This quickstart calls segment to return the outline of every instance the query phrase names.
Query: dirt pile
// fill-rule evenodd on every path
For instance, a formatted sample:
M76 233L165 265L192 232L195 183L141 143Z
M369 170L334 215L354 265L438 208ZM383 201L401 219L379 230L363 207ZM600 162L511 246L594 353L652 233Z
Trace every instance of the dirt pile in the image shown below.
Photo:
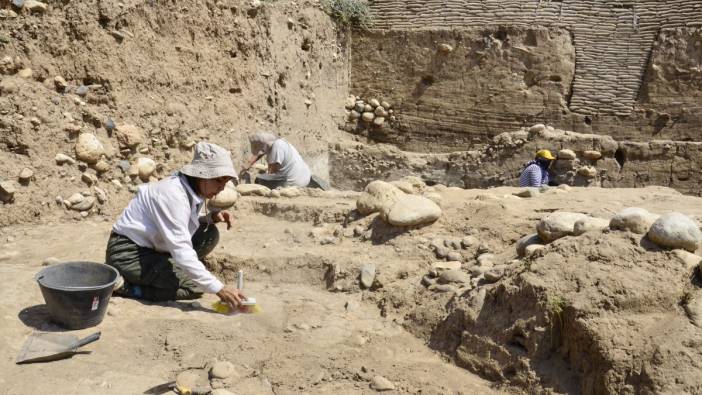
M337 134L332 109L343 105L346 88L347 57L343 38L316 2L288 3L222 1L160 2L135 0L124 2L50 2L42 12L16 7L8 1L0 2L3 13L0 29L0 179L4 205L0 206L0 225L37 219L77 218L120 211L138 184L168 175L191 158L191 147L199 140L209 140L231 149L237 165L248 151L247 134L259 130L274 130L296 145L317 175L328 177L326 144ZM94 205L71 210L74 204L62 204L77 193L85 199L97 199Z
M609 229L607 225L596 227L577 236L565 233L549 238L556 240L526 247L527 253L518 253L516 246L520 238L542 228L535 225L540 221L554 221L560 211L577 207L569 228L591 215L607 221L632 201L645 205L652 213L666 213L671 205L683 206L699 219L702 207L696 199L683 197L673 191L653 189L640 193L596 188L557 189L544 192L538 199L514 197L509 189L458 192L450 188L442 192L444 215L437 225L397 236L385 241L401 249L408 243L419 244L428 262L423 271L409 273L410 282L397 281L385 285L376 296L381 312L403 323L408 330L428 340L430 346L451 355L457 364L492 380L506 382L531 391L549 390L571 393L674 392L695 392L700 385L699 372L694 362L701 352L698 322L699 264L702 258L684 251L662 249L643 234Z

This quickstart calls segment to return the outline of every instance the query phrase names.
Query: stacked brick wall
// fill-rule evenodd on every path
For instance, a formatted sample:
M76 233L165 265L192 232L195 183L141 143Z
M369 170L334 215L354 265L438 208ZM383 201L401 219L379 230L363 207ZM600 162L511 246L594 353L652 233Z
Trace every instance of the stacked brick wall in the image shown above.
M588 1L576 0L553 1L541 0L377 0L371 3L375 22L374 31L355 33L352 51L352 93L365 96L378 95L397 102L397 122L386 129L374 131L376 140L392 143L404 149L429 152L472 148L502 132L539 122L551 123L561 128L578 132L612 135L617 140L647 141L653 139L699 141L702 122L702 2L695 0ZM442 32L463 35L463 40L448 41L456 50L447 56L464 56L464 63L440 70L446 75L453 73L456 78L472 75L471 63L489 56L498 44L507 60L516 59L521 62L518 68L543 69L568 57L568 46L575 48L572 70L560 68L562 72L550 81L561 85L553 89L537 80L537 92L531 85L530 76L518 69L516 74L524 74L524 89L499 85L513 77L498 70L483 69L483 78L492 79L490 88L465 86L459 93L442 99L451 107L447 112L456 118L445 124L436 121L447 119L426 103L443 80L437 79L420 97L409 95L387 80L404 80L408 87L420 86L427 75L407 67L396 67L397 59L414 56L423 72L436 62L436 56L422 58L407 45L407 34L437 38ZM550 53L550 38L568 33L570 42ZM543 95L542 107L535 106L531 94ZM476 57L475 45L482 34L485 43ZM522 62L535 53L546 54L534 62ZM436 43L424 46L427 51L436 51ZM518 96L523 91L528 91L523 100ZM383 44L371 51L372 44ZM549 32L544 40L543 29ZM494 110L486 108L492 102Z
M636 102L651 49L660 29L684 27L702 27L702 2L695 0L594 1L572 0L557 1L537 0L485 0L481 1L455 0L380 0L373 3L376 28L398 30L425 28L458 28L503 25L548 26L565 28L571 31L576 49L576 73L570 107L573 111L587 113L601 112L628 115Z

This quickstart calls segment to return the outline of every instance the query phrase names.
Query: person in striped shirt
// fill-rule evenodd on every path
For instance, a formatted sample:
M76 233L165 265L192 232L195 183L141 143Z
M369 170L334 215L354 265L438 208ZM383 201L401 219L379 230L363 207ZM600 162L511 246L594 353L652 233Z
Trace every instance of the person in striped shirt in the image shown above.
M550 151L545 149L537 152L534 160L528 162L525 167L520 176L519 183L520 187L539 187L543 185L548 185L549 177L548 169L555 158Z

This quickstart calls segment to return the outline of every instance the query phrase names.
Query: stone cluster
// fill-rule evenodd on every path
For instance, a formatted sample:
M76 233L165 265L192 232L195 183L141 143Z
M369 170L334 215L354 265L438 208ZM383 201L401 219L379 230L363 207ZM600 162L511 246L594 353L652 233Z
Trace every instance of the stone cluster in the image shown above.
M39 85L43 92L56 95L51 101L57 104L66 99L76 108L75 112L68 111L61 113L62 117L57 123L37 108L37 115L29 118L29 123L34 130L45 128L56 128L56 132L61 133L71 148L67 150L48 151L53 155L54 169L36 165L20 168L15 180L0 180L0 200L8 205L16 201L16 193L22 193L22 188L49 177L56 177L69 182L57 182L61 187L58 194L53 199L58 207L62 207L78 219L102 212L101 206L107 202L109 196L124 188L134 193L139 184L157 181L164 176L160 160L168 159L167 147L158 137L131 123L116 123L108 115L100 113L97 106L89 105L100 103L106 91L99 84L85 85L68 81L60 75L40 76L18 58L6 56L0 59L0 73L4 76L0 82L0 92L9 99L20 98L24 89L35 89L31 85ZM25 1L18 7L29 12L43 12L42 3ZM18 114L10 116L11 122L22 122L27 118ZM76 188L73 182L83 183L87 189Z
M626 231L641 235L645 235L648 240L661 248L687 251L693 253L702 246L702 232L697 221L681 213L673 212L662 215L653 214L642 208L630 207L620 211L610 219L599 218L580 213L558 211L545 216L536 224L536 233L524 236L515 245L518 257L530 258L543 254L547 244L567 236L578 236L588 232L619 231Z
M386 123L394 122L396 119L394 114L394 110L387 101L381 101L375 98L365 100L353 95L347 98L345 103L346 115L346 123L355 124L357 128L369 129L372 128L381 128L385 127Z
M478 231L473 229L470 233L462 238L446 238L438 237L430 242L428 247L440 261L432 262L430 271L422 278L422 284L434 292L448 292L461 293L482 285L495 283L503 277L508 267L508 264L497 262L497 258L488 244L478 239Z

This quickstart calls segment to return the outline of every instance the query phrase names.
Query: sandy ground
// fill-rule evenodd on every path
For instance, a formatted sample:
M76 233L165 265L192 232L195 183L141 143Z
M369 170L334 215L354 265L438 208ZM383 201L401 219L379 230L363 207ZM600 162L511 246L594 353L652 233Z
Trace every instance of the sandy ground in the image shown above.
M599 317L644 317L664 310L682 331L673 338L694 345L702 332L691 325L678 303L683 294L697 288L670 252L639 247L640 234L597 232L552 243L540 259L516 261L515 242L533 231L537 220L554 211L575 211L608 219L624 207L639 206L660 214L675 210L701 220L702 200L666 188L654 187L639 189L574 188L569 191L553 190L530 199L515 198L516 187L481 190L442 189L442 216L434 225L409 230L389 227L373 216L360 219L349 214L356 203L352 192L323 197L278 198L244 197L235 205L235 228L222 234L220 244L207 260L213 272L232 284L237 269L246 271L246 293L257 298L263 314L226 316L208 310L215 297L208 296L198 301L154 304L112 297L105 320L97 327L79 331L79 336L102 330L102 339L86 348L93 353L51 363L20 366L13 364L23 342L33 330L61 331L48 321L41 293L33 278L45 259L101 261L114 215L94 216L78 221L12 226L0 229L0 276L6 280L0 291L0 373L0 392L10 394L68 393L73 394L164 394L171 390L165 385L186 369L203 368L216 359L232 361L238 368L235 377L214 383L237 394L374 393L369 384L377 374L395 383L395 393L432 394L471 394L521 391L503 385L518 385L525 391L551 388L558 392L579 392L585 376L579 376L578 359L614 361L616 368L586 373L597 379L613 374L636 374L640 353L654 352L643 340L649 333L645 327L602 326ZM465 293L435 292L420 284L436 259L429 243L438 238L459 238L472 234L495 255L494 262L506 266L504 279L492 284L481 282ZM582 350L582 357L571 361L566 347L543 352L542 344L580 345L576 339L544 337L538 326L550 325L540 294L529 294L536 281L544 294L558 292L568 303L560 325L584 324L568 333L601 342ZM532 379L498 377L501 385L482 379L455 365L465 366L490 378L490 365L508 369L511 359L491 360L507 351L518 362L526 354L536 365L553 355L553 369L520 370ZM693 388L693 369L676 380L663 380L685 363L669 357L654 380L675 389ZM376 280L371 290L360 289L358 278L359 268L369 262L377 266ZM513 348L513 323L530 321L536 326L522 329L523 348ZM467 272L476 264L476 247L460 250ZM457 320L452 311L469 320L474 299L487 294L485 306L474 313L472 321ZM617 359L627 347L617 339L639 339L631 358ZM670 286L657 292L659 278L669 278ZM561 369L572 375L557 384ZM585 321L576 319L581 313L589 317ZM616 393L619 386L603 386ZM649 388L640 383L630 388ZM605 306L622 306L613 311Z
M153 304L113 297L104 320L99 326L76 332L82 336L100 329L103 338L86 348L93 353L49 363L15 366L14 361L25 338L34 330L58 331L62 329L48 322L42 296L33 278L47 256L64 260L101 260L111 223L104 221L84 221L79 223L65 223L35 226L18 226L3 229L3 239L11 238L6 247L22 253L18 257L0 264L0 276L8 280L0 291L0 313L3 318L0 339L0 385L4 394L64 393L69 394L123 394L168 393L168 389L160 386L173 380L180 371L190 368L201 368L214 359L226 359L239 366L237 377L220 384L236 394L335 393L351 394L374 393L369 387L369 380L378 373L392 381L400 393L458 394L493 393L489 383L447 362L391 320L381 317L377 307L364 301L364 293L330 293L321 286L321 273L313 271L295 274L298 268L266 267L246 283L247 294L257 297L263 314L227 316L216 314L206 309L217 298L209 295L197 302ZM296 232L303 234L311 224L284 223L259 215L251 215L238 220L235 229L224 233L216 254L229 253L248 259L262 254L271 257L304 253L305 246L269 253L260 249L262 237L275 244Z

